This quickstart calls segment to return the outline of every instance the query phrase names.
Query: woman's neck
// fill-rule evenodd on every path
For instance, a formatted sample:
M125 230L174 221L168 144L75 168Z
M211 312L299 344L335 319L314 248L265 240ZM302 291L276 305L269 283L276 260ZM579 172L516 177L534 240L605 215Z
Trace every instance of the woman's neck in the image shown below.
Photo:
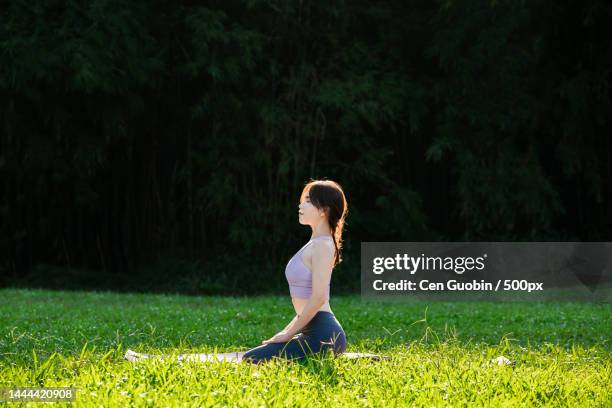
M320 236L333 236L331 229L327 221L326 220L322 220L314 227L312 227L312 231L311 238L312 239L316 238Z
M311 239L314 239L323 236L328 236L333 237L331 231L329 230L316 230L315 232L314 230L311 236Z

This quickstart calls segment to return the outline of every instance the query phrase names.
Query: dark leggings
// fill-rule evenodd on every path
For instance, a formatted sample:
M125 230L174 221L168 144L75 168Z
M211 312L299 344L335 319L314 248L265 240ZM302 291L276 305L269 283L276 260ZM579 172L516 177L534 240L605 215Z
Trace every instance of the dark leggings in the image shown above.
M244 353L242 360L248 362L257 363L269 360L275 357L281 357L291 359L301 359L310 354L331 351L336 355L344 352L346 348L346 337L343 329L333 313L325 311L318 311L307 325L303 328L299 334L287 342L281 343L271 343L259 346Z

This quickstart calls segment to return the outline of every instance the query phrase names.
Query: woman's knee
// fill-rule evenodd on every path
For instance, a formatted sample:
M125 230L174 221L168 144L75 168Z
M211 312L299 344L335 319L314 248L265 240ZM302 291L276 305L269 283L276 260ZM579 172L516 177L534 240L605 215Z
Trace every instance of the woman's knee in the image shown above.
M245 362L258 363L265 360L266 355L270 353L266 352L269 345L263 345L251 349L245 352L242 358Z
M248 362L255 363L259 360L258 359L253 349L251 349L244 353L243 358L242 356L242 361Z
M243 356L243 361L254 363L258 363L270 359L274 352L272 343L267 345L262 345L247 351Z
M299 336L286 343L272 343L260 346L247 351L242 358L245 361L257 363L269 360L275 357L290 359L300 358L308 354L311 347L302 337Z
M243 356L243 360L254 363L264 362L270 360L275 357L284 357L288 350L287 343L268 343L270 344L262 345L247 351ZM290 351L289 354L293 354Z

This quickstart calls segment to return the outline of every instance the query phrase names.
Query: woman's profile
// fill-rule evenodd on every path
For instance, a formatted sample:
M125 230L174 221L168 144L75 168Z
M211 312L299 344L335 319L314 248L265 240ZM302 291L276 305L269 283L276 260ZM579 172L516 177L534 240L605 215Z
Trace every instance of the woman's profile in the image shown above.
M330 180L312 180L305 185L301 194L298 209L299 224L311 226L311 239L288 261L285 272L291 298L296 315L286 327L267 340L263 340L261 345L244 352L236 352L212 354L187 354L178 356L182 360L209 361L213 360L258 363L270 360L274 358L300 359L312 354L331 352L335 355L344 353L346 346L346 334L331 309L329 302L332 271L337 264L341 262L342 236L346 214L348 210L346 198L340 184ZM153 356L138 353L128 350L124 358L133 361Z

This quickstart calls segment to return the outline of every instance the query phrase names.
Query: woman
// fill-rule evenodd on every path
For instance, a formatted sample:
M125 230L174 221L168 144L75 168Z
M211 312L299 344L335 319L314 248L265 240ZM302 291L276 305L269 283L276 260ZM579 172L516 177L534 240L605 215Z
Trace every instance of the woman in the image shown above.
M285 271L296 316L284 329L269 339L262 342L263 345L245 352L242 357L244 360L256 363L276 357L285 357L291 359L302 358L309 354L331 350L335 354L343 353L346 348L346 334L332 312L329 303L330 282L333 268L341 261L342 234L347 210L347 204L343 191L338 183L328 180L316 180L308 183L302 191L298 213L299 222L312 228L311 240L297 252L288 263Z
M245 352L236 352L212 354L196 354L180 355L179 359L202 361L220 360L225 361L260 363L277 357L292 359L301 359L311 354L332 351L335 355L343 353L346 348L346 337L343 329L330 308L329 301L330 282L333 268L341 262L342 236L345 218L348 210L343 190L338 183L330 180L314 180L306 184L302 192L298 209L298 217L300 224L310 226L312 230L311 239L290 259L285 271L296 316L285 328L269 339L262 341L262 345ZM131 361L152 357L128 350L124 357Z

